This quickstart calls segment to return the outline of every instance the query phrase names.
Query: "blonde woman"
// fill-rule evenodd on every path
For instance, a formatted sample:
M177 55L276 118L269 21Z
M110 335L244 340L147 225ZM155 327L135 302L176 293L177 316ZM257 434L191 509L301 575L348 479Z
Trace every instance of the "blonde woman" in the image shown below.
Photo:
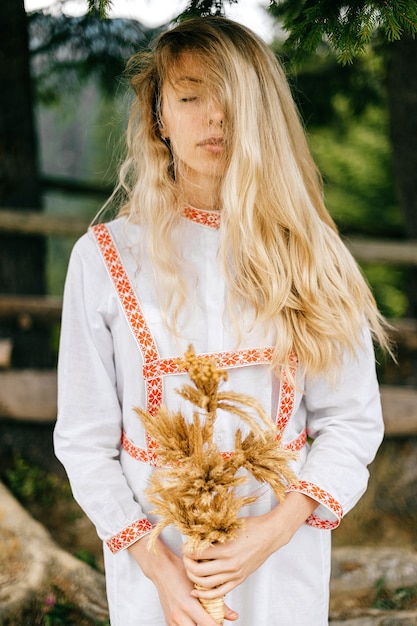
M382 439L383 427L371 337L386 347L384 325L369 290L340 237L323 203L321 185L283 71L266 45L248 29L226 19L214 17L187 21L160 36L151 53L131 59L130 68L135 96L127 133L128 154L120 173L117 197L124 197L116 220L93 227L75 246L69 266L65 292L59 364L59 415L55 433L56 453L67 470L75 496L95 525L104 545L107 588L112 626L215 626L197 599L226 595L225 619L243 626L324 626L328 621L330 533L365 491L370 464ZM155 412L161 403L190 414L175 391L185 380L176 363L191 342L197 353L212 355L230 374L224 386L257 397L274 422L285 446L298 452L298 484L289 485L286 499L279 506L271 491L263 488L257 501L244 511L245 527L236 540L212 547L199 555L182 555L182 538L169 527L158 541L158 553L147 550L147 536L156 521L144 494L148 478L159 460L133 408ZM225 452L233 450L237 419L221 413L216 422L215 440ZM194 582L206 588L197 592Z

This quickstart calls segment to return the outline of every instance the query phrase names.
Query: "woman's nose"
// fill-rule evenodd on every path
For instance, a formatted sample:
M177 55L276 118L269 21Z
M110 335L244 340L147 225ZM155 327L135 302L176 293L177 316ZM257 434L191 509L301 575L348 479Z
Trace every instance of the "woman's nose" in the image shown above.
M224 112L222 107L218 101L212 100L209 105L209 125L217 125L222 126L224 121Z

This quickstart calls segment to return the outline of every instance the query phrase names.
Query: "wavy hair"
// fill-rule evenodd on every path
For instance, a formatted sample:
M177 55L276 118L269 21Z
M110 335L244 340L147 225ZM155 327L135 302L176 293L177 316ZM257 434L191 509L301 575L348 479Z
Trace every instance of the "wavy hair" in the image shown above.
M128 156L121 168L119 187L128 195L118 214L147 225L149 230L150 251L165 299L163 305L166 321L173 329L179 312L185 306L188 294L181 270L182 260L174 253L181 205L175 180L175 157L161 135L161 92L164 81L171 80L185 52L197 55L209 83L224 108L228 142L228 161L221 188L222 226L219 253L228 283L231 308L250 307L259 323L273 325L275 340L274 365L288 364L289 355L296 353L309 375L330 374L337 370L345 350L355 353L365 323L369 326L375 339L385 348L389 348L384 321L377 309L373 296L356 263L338 235L336 227L324 204L321 178L309 150L304 130L283 70L268 46L249 29L225 18L208 17L188 20L161 35L150 53L134 55L128 66L135 96L127 131Z

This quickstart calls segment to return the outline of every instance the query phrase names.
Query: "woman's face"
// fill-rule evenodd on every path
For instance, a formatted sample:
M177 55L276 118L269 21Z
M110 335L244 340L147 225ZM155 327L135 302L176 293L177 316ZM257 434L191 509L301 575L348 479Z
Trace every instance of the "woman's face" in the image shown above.
M200 62L190 53L184 53L172 81L166 81L162 89L162 125L161 134L164 139L169 139L177 164L176 171L183 185L188 184L213 191L218 187L226 165L226 143L224 117L224 112L219 102L210 91Z

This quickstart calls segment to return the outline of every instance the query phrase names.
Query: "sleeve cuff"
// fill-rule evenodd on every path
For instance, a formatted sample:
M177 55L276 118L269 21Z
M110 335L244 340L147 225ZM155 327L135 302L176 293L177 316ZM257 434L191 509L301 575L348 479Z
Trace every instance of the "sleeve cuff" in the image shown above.
M135 521L105 542L110 551L114 554L125 549L151 531L154 528L147 518L143 518Z
M292 484L287 487L286 491L296 491L308 496L317 501L319 505L317 509L306 519L306 524L324 530L331 530L337 527L340 523L343 516L343 509L340 503L328 492L322 489L313 483L301 480L296 484Z

